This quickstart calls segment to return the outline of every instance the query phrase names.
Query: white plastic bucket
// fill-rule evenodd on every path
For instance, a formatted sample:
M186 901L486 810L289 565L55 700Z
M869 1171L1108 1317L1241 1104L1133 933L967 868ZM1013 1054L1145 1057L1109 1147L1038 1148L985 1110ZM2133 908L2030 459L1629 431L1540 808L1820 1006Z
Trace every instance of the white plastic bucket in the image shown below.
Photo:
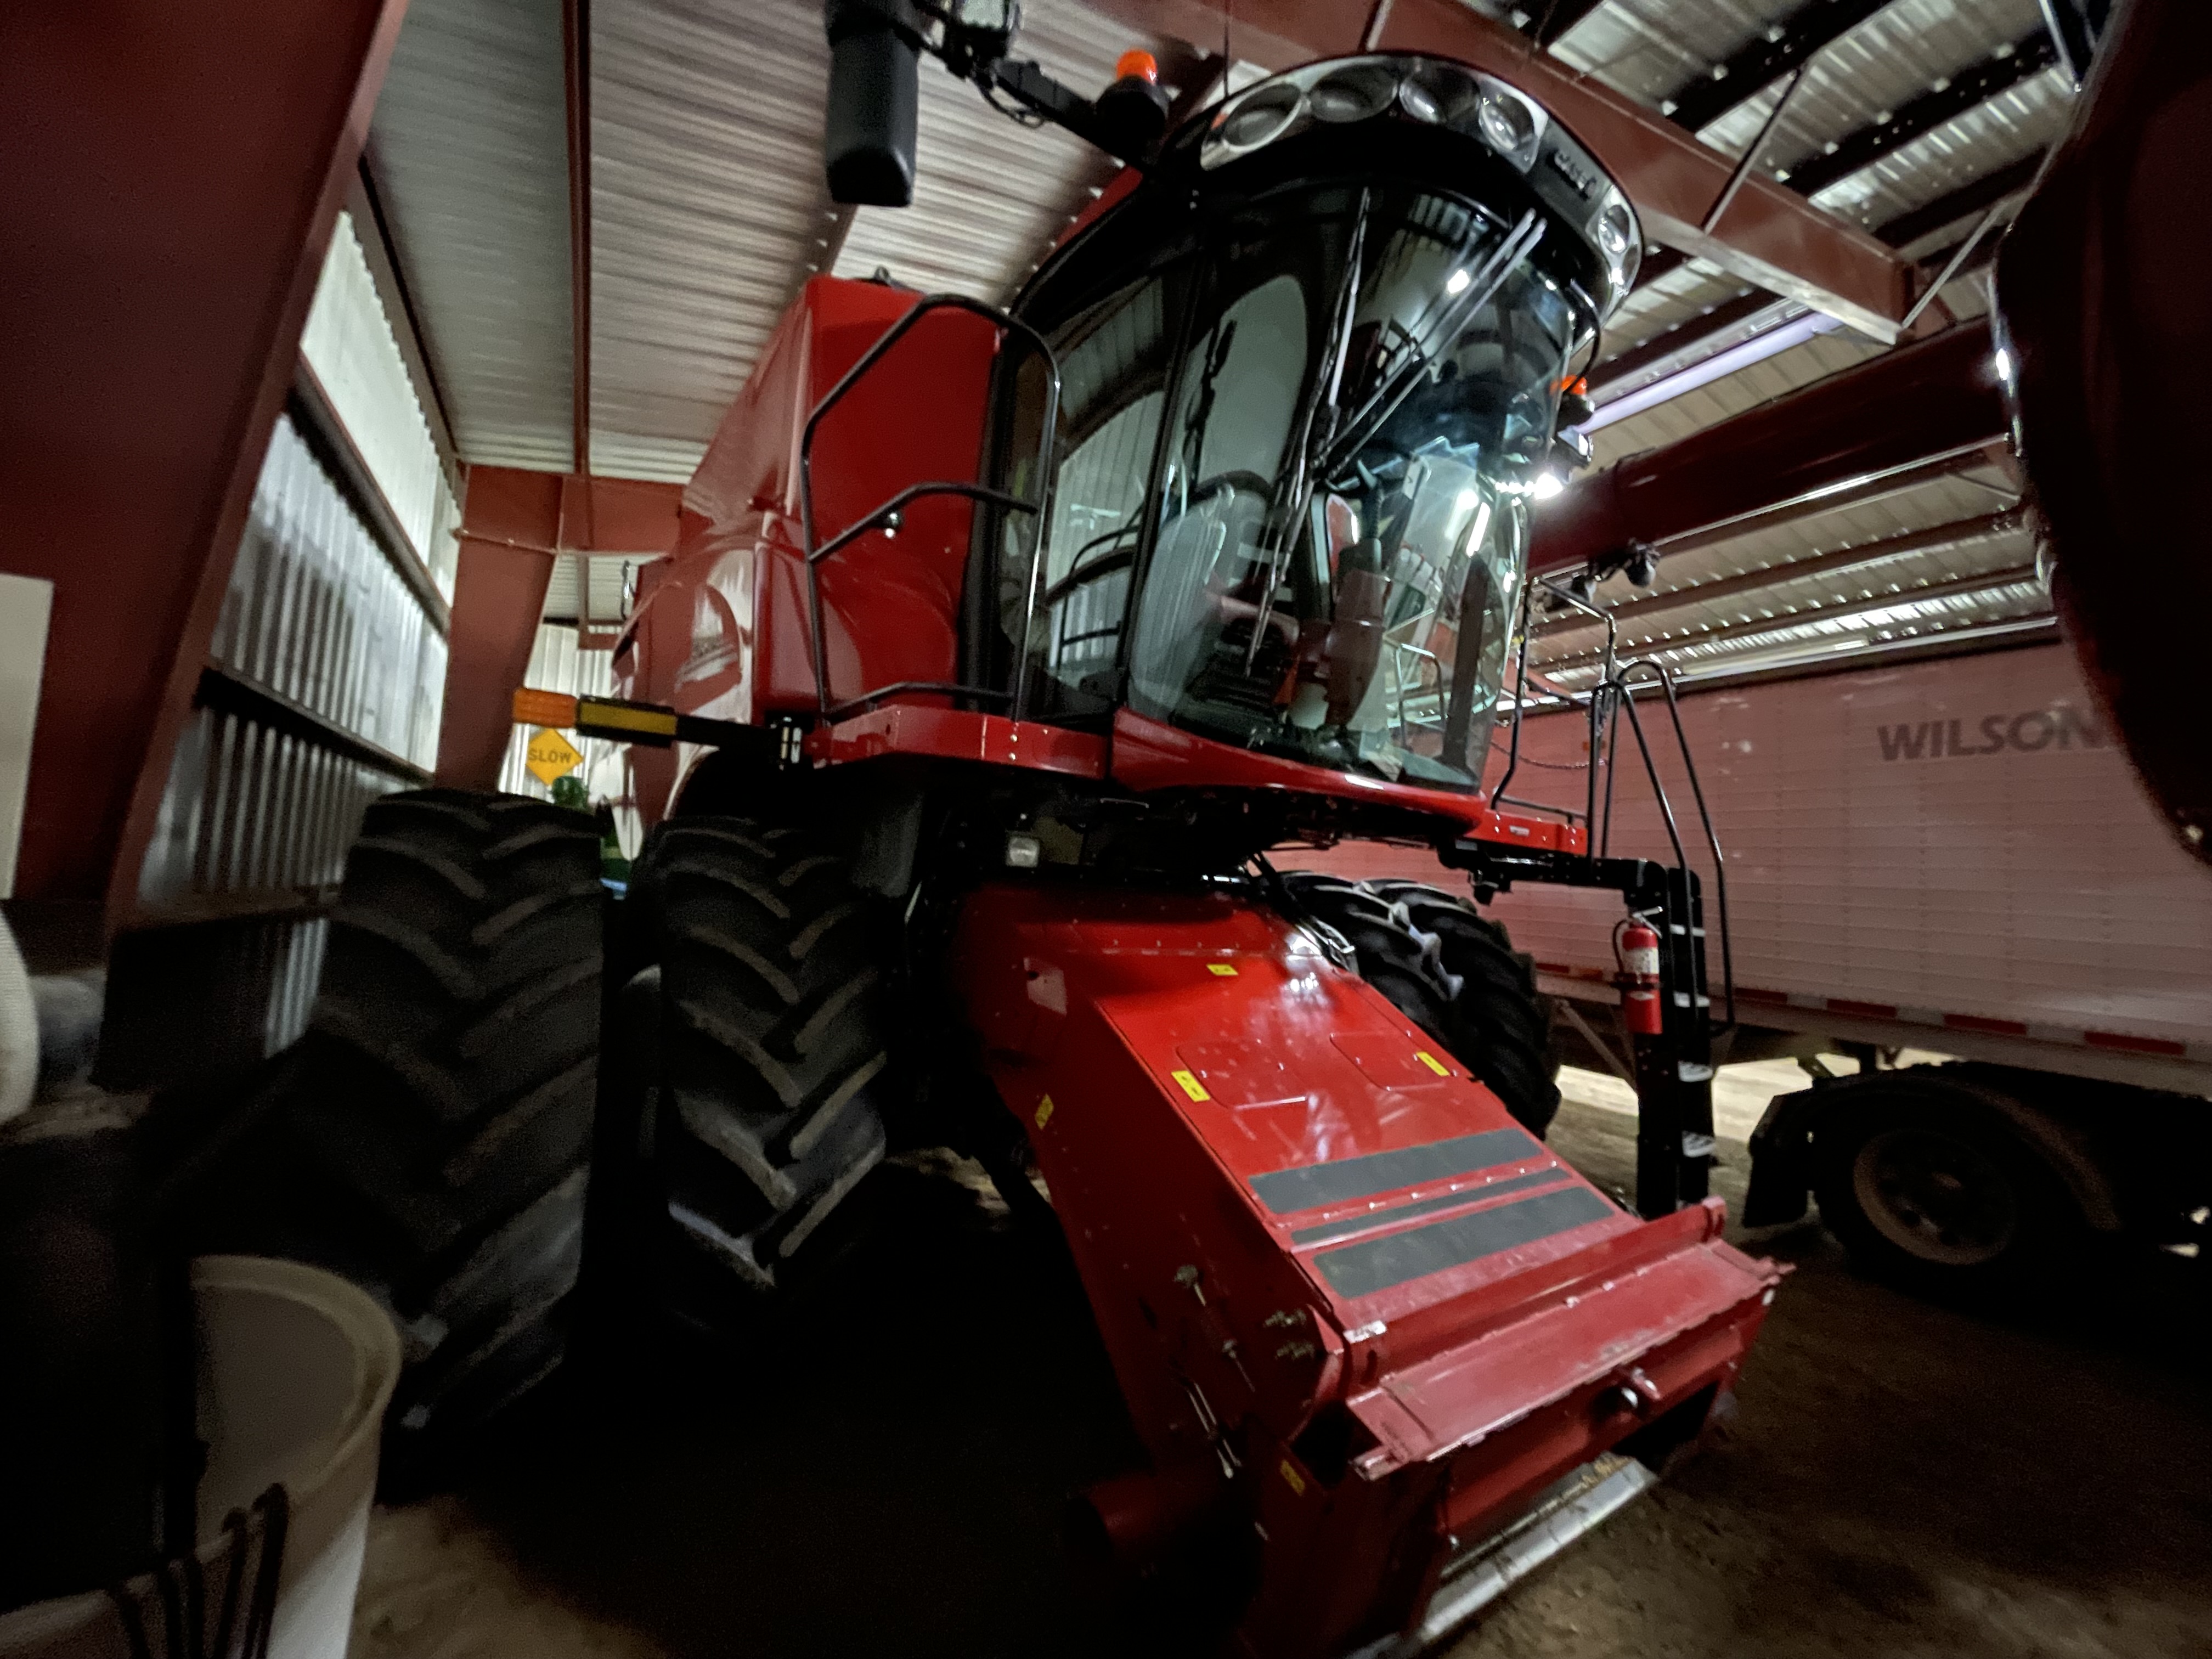
M295 1263L254 1257L207 1256L192 1263L199 1349L198 1432L210 1451L199 1494L198 1556L212 1603L228 1571L233 1540L222 1524L230 1510L247 1508L274 1481L289 1495L289 1516L269 1652L271 1659L343 1659L362 1568L384 1413L401 1368L398 1336L385 1312L363 1291L335 1274ZM39 1602L0 1617L0 1659L128 1659L132 1650L121 1614L104 1591ZM149 1577L124 1587L139 1606L156 1656L164 1650L159 1595Z

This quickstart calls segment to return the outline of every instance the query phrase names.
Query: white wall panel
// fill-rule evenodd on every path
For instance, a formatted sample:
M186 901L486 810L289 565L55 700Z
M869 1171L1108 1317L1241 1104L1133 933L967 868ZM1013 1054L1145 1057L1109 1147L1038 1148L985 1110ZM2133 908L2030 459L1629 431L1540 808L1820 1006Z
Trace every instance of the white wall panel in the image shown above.
M562 13L559 0L411 0L379 100L368 149L371 169L459 453L466 462L567 471L572 461L570 246ZM728 8L732 27L742 27L753 0Z
M427 565L434 563L440 532L452 525L452 493L422 410L426 393L412 381L360 245L350 214L341 214L301 338L301 351L417 555Z

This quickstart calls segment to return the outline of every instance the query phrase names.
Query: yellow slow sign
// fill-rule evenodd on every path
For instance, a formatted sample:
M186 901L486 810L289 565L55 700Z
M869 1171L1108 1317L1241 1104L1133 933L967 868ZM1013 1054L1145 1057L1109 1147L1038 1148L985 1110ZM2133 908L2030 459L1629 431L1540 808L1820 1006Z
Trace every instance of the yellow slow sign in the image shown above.
M584 759L579 750L557 731L542 728L532 734L526 747L526 769L549 786L556 780L574 769Z

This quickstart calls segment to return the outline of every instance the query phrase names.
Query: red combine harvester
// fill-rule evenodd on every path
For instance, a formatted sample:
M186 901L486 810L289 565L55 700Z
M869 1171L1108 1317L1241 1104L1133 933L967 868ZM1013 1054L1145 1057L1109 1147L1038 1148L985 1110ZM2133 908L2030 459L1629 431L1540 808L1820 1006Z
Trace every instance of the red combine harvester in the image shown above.
M811 1242L886 1149L949 1145L978 1157L1018 1208L1048 1189L1151 1462L1091 1495L1109 1537L1140 1558L1227 1517L1257 1557L1237 1643L1273 1657L1415 1652L1644 1487L1725 1401L1780 1274L1722 1243L1720 1204L1707 1197L1709 1040L1700 896L1685 870L1589 855L1585 824L1519 814L1480 787L1516 639L1524 631L1529 507L1579 356L1632 282L1641 236L1629 204L1587 152L1514 88L1449 62L1373 56L1313 64L1250 86L1171 134L1140 64L1093 104L1005 58L1006 38L871 2L833 8L832 179L848 193L898 199L911 173L913 57L921 47L1133 162L1006 309L867 282L812 280L784 319L688 489L680 547L649 578L616 655L618 701L520 693L516 717L629 742L651 830L625 905L641 932L629 997L659 996L659 1034L633 1083L654 1101L656 1201L689 1257L763 1293L805 1271ZM1556 1103L1529 969L1473 903L1431 887L1279 875L1267 850L1351 837L1431 847L1483 897L1526 881L1616 890L1657 936L1656 1009L1643 1037L1638 1218L1550 1154L1540 1139ZM889 98L854 96L852 65L883 67Z

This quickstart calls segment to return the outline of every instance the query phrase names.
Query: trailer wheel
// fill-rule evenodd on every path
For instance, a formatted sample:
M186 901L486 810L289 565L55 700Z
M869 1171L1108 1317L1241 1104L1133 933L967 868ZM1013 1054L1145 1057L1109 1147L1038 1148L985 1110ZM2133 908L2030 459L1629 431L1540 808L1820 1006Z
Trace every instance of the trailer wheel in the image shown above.
M1971 1082L1943 1077L1943 1067L1915 1067L1843 1079L1821 1088L1834 1097L1815 1121L1813 1132L1814 1184L1823 1221L1865 1272L1924 1295L1965 1301L2013 1290L2062 1266L2079 1243L2084 1225L2061 1180L2008 1125L1999 1103Z
M886 1152L882 1112L890 1061L878 975L880 917L877 906L849 884L845 862L798 830L741 817L683 817L656 829L638 864L633 892L643 899L661 970L660 1102L656 1150L670 1216L680 1235L753 1290L774 1289L809 1238Z
M1293 872L1283 877L1296 898L1318 919L1338 929L1352 945L1361 975L1441 1043L1498 1096L1514 1117L1540 1138L1547 1129L1559 1103L1555 1066L1547 1057L1549 1009L1536 990L1531 962L1513 951L1507 931L1465 901L1441 890L1410 881L1382 880L1355 884L1321 873Z
M597 830L589 817L527 798L430 788L387 795L370 804L344 872L309 1027L269 1119L240 1144L212 1224L236 1246L299 1255L349 1274L390 1305L402 1326L405 1364L385 1436L386 1480L429 1478L462 1437L554 1369L564 1349L563 1303L576 1278L596 1074L603 895Z

